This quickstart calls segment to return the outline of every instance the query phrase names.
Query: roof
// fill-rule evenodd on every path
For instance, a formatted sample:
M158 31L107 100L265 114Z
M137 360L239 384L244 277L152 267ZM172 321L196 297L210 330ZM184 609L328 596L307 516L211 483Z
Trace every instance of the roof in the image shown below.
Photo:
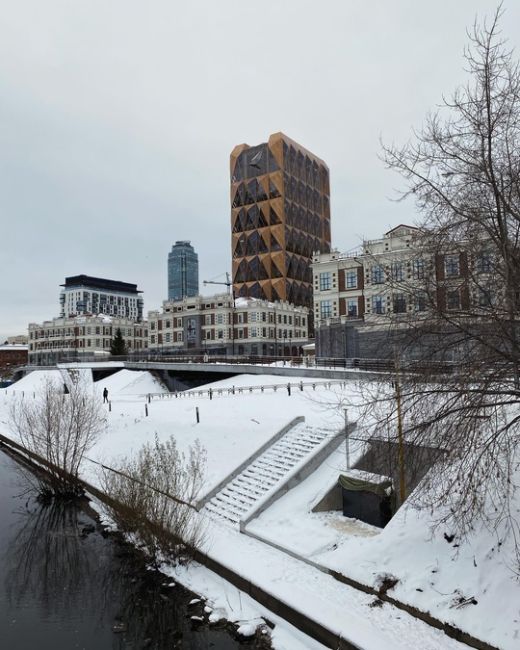
M414 230L418 232L419 228L405 224L398 224L400 225L396 226L390 230L383 234L386 236L402 228L404 228Z
M65 284L59 285L68 289L78 287L86 287L94 289L99 289L107 291L111 291L133 293L143 293L137 290L137 285L135 284L119 281L94 277L83 274L81 275L66 277Z

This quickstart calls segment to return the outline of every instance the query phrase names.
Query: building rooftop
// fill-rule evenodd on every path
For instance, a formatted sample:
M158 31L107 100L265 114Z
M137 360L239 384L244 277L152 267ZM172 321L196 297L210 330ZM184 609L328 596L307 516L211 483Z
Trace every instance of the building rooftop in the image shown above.
M142 293L142 291L137 290L137 284L89 276L82 274L80 275L67 277L65 280L65 284L59 285L68 289L79 287L87 287L93 289L98 289L108 291L138 293Z

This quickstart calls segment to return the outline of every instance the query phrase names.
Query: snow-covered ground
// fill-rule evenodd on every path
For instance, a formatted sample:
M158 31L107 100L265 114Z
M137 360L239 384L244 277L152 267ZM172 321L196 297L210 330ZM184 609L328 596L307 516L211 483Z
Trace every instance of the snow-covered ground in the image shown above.
M313 507L337 480L338 473L346 467L344 443L310 476L246 526L253 537L208 518L206 553L258 585L363 648L456 649L464 646L389 604L371 608L374 598L343 584L324 572L329 568L372 587L388 573L398 579L391 595L504 650L520 648L520 582L513 572L512 544L501 543L488 530L476 530L472 538L458 547L445 541L442 529L431 535L428 512L417 512L405 504L384 530L344 518L339 512L311 513ZM181 451L198 439L208 453L204 494L208 492L293 419L303 415L309 424L337 431L345 424L340 399L353 396L353 385L309 388L287 392L287 378L276 376L240 376L211 384L213 388L279 384L279 391L228 394L171 398L150 373L122 370L92 386L101 401L102 388L107 387L112 408L105 407L109 427L88 457L108 464L119 456L132 455L144 442L174 435ZM202 566L168 570L185 584L206 597L216 616L223 615L242 624L272 614ZM7 435L7 410L13 395L29 399L38 390L46 371L34 372L0 394L0 426ZM278 650L322 647L278 619L273 639ZM96 464L84 463L84 477L95 484L99 482ZM164 392L164 397L147 402L147 394ZM461 599L474 599L477 603L461 606ZM350 446L351 459L357 454L354 441ZM49 371L62 380L60 371ZM200 423L195 422L198 407Z

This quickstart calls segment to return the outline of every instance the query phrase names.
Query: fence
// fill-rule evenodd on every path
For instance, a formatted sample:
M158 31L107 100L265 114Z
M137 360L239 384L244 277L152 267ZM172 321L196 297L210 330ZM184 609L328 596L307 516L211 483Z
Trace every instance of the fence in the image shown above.
M293 391L304 391L305 388L314 390L318 387L324 387L328 389L335 385L345 388L347 383L343 380L333 380L306 382L301 381L297 382L290 382L282 384L265 384L250 386L229 386L216 388L212 387L204 389L191 389L183 391L164 393L147 393L145 396L147 401L169 399L182 399L196 397L206 397L211 400L215 397L220 397L234 395L258 393L262 394L270 391L274 392L281 391L286 391L289 397Z

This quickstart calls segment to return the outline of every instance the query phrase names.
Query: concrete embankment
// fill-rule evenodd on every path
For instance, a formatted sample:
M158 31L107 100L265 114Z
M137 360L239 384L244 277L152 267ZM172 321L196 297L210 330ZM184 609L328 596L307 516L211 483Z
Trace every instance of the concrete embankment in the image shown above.
M361 646L344 638L335 631L328 628L321 623L246 578L210 555L194 549L193 556L195 560L220 576L248 595L267 609L290 623L303 632L326 646L335 650L362 650ZM411 606L396 600L383 590L378 591L373 588L350 579L344 575L331 571L325 571L333 578L349 587L364 592L407 612L413 616L444 632L449 636L478 650L497 650L496 648ZM49 467L49 463L44 459L25 449L21 445L5 436L0 434L0 444L7 446L12 453L20 455L25 461L29 460L39 469ZM81 481L86 492L101 502L116 510L124 511L124 507L116 502L94 485Z

